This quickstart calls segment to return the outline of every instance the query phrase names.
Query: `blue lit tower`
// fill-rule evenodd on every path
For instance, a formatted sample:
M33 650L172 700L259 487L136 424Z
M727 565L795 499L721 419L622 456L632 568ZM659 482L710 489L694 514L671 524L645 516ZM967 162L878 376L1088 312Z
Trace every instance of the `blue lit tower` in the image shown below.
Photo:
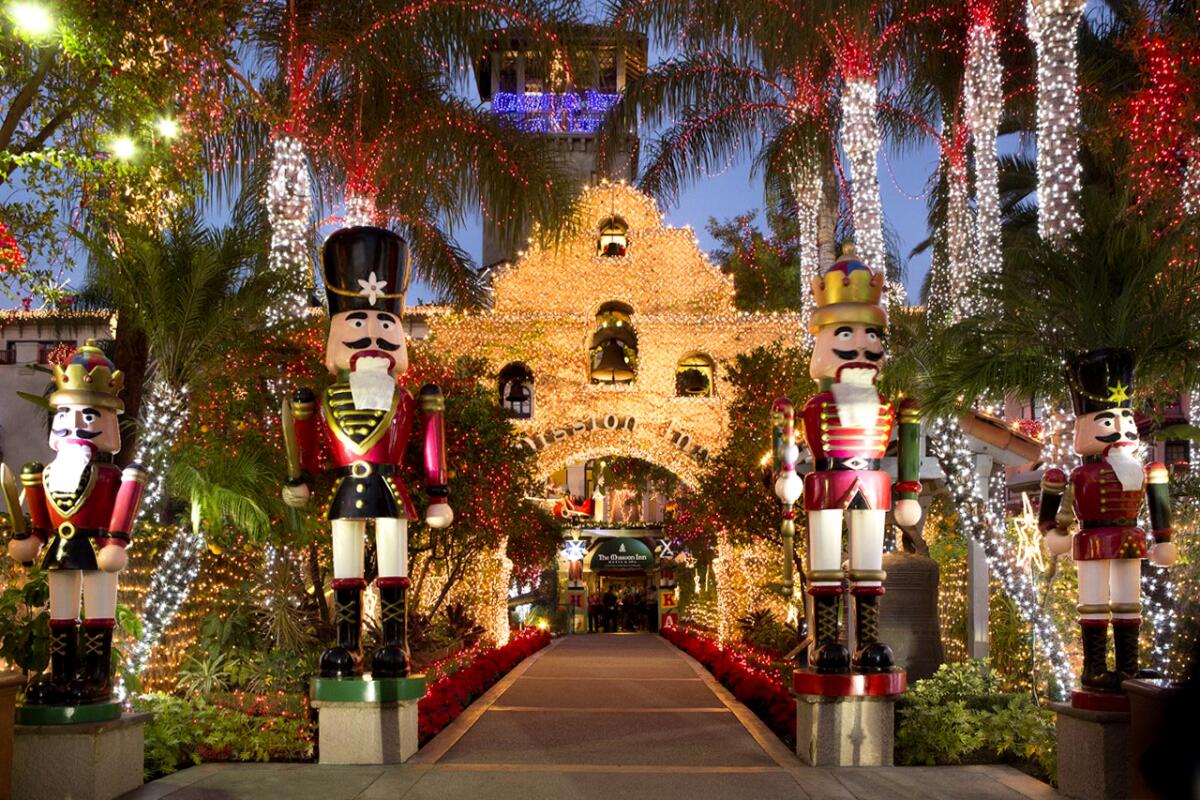
M563 67L529 44L527 35L513 29L496 32L480 60L476 75L481 100L490 103L491 112L506 116L523 129L551 137L563 151L569 170L582 184L593 184L602 178L631 180L636 176L638 139L635 131L630 131L616 152L601 165L596 148L604 115L616 103L628 80L640 76L646 70L648 47L644 33L619 33L604 27L578 24L559 36L563 51L571 53L571 85L566 84ZM487 269L512 260L526 238L523 234L514 242L506 242L492 212L484 218L483 264Z

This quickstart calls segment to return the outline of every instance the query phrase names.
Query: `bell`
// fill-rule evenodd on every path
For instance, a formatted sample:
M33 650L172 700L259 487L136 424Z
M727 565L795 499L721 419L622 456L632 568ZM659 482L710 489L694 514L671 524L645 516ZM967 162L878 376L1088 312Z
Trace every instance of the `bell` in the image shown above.
M524 383L520 381L511 381L509 384L509 389L505 399L507 402L515 404L522 404L529 400L530 396L529 392Z
M615 383L631 381L634 377L634 372L629 366L621 343L613 338L603 343L600 359L593 368L591 374L593 379L602 382Z

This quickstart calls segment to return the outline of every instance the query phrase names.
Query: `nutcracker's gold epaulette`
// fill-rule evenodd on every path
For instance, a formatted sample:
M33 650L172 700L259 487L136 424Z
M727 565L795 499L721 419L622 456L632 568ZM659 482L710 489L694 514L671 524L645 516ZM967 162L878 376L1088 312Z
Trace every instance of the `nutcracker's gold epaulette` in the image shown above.
M1058 470L1052 470L1043 476L1041 482L1041 489L1043 493L1055 495L1060 495L1064 492L1067 482L1064 474Z
M1169 472L1166 466L1158 461L1147 466L1146 470L1147 482L1151 484L1165 484L1169 482Z
M27 487L36 486L41 483L44 466L42 463L34 461L27 463L22 467L20 478L22 486Z

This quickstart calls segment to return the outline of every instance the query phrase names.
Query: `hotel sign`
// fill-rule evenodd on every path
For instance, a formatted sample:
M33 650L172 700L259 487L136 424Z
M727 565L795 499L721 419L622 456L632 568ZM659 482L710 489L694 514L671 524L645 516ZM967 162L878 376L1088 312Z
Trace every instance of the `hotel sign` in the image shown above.
M631 538L612 538L601 541L591 557L591 569L646 569L654 566L655 558L649 547L639 539Z

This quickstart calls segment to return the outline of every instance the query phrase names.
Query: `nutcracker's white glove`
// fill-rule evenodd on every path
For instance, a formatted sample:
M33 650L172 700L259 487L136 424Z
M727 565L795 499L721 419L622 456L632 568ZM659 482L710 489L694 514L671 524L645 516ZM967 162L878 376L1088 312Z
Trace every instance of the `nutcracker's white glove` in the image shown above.
M303 508L308 504L310 497L310 492L309 487L304 483L294 485L284 484L282 491L282 497L286 505L293 508Z
M8 543L7 547L9 555L18 563L25 564L35 561L42 545L40 538L32 535L24 539L11 539Z
M430 505L427 509L425 518L426 522L431 528L440 529L449 526L453 520L454 516L451 507L445 503L436 503Z
M117 544L107 544L101 548L97 556L97 564L100 570L109 573L119 573L128 565L128 555L125 547Z
M921 515L920 503L914 499L901 499L895 502L893 514L894 520L898 525L906 527L915 525L920 521Z
M1178 557L1178 552L1177 545L1173 542L1168 541L1155 543L1151 549L1150 556L1153 563L1159 566L1166 567L1173 565L1176 561Z
M1072 544L1072 535L1062 533L1057 530L1053 530L1045 535L1046 546L1050 553L1054 555L1064 555L1071 551Z

